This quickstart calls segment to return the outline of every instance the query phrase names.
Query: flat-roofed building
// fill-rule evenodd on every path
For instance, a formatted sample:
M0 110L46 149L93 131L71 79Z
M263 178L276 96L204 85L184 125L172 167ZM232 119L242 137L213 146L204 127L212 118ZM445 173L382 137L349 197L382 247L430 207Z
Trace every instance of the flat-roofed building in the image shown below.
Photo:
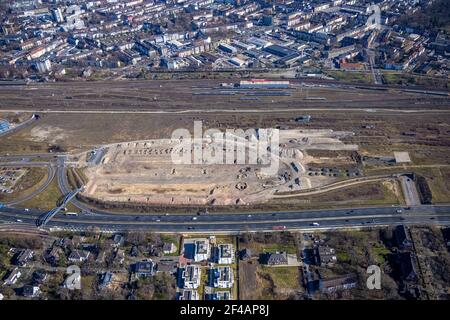
M235 53L237 52L237 48L234 47L228 44L224 43L220 43L218 47L221 50L228 53Z
M234 252L232 244L221 244L216 247L215 248L215 261L219 264L232 264L234 261Z
M187 266L180 267L178 271L179 279L179 285L181 288L188 289L197 289L200 285L200 281L201 271L199 266L195 265L185 265Z
M195 250L194 261L197 262L208 260L210 256L210 245L207 239L203 240L196 240L195 243Z
M178 293L178 300L199 300L199 295L197 291L195 290L184 290Z
M226 267L220 267L212 269L210 269L210 285L211 283L214 288L232 288L232 287L234 283L234 276L232 268L228 266L224 266Z
M205 300L232 300L232 293L228 291L218 291L216 292L205 294Z

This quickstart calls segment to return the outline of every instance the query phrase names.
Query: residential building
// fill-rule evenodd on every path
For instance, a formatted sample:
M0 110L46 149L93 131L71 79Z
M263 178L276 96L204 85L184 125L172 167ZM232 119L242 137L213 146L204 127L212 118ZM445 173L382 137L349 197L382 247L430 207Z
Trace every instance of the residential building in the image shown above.
M182 291L178 293L178 300L199 300L199 295L197 291L195 290L182 290Z
M22 266L26 266L29 261L33 258L34 252L33 250L28 249L24 249L20 251L13 260L13 262L15 265Z
M60 260L61 256L62 255L64 254L61 248L57 246L53 246L50 251L49 251L45 257L45 260L49 263L54 266L56 266Z
M200 286L200 282L201 270L199 266L195 265L187 265L183 267L180 267L178 270L180 287L186 289L196 289Z
M69 261L73 263L81 263L87 261L90 255L90 253L89 251L74 249L70 254L68 258Z
M276 252L274 253L267 253L263 255L262 259L262 263L269 265L287 265L288 261L286 252Z
M38 297L41 292L41 291L39 287L40 286L26 285L22 288L22 292L23 296L30 298L34 298Z
M20 270L16 267L15 269L11 271L9 275L8 275L4 281L4 284L7 285L14 285L21 276L22 274Z
M232 264L234 261L234 252L232 244L219 244L219 245L215 247L215 252L214 254L216 263L221 264Z
M152 260L148 259L150 260L146 260L139 262L135 263L132 267L133 273L138 277L147 277L154 276L156 272L156 266L155 264Z
M337 260L337 258L335 253L335 249L327 246L319 246L316 250L317 254L318 262L319 265L324 266L330 266L334 264Z
M108 288L111 283L113 279L114 274L110 272L106 272L102 274L101 275L99 281L98 287L100 290Z
M220 267L211 269L209 274L210 278L210 285L211 283L214 288L232 288L234 281L234 277L232 268L228 266L224 267Z
M216 291L216 292L205 294L205 300L232 300L233 298L232 293L228 291Z
M38 284L44 283L47 280L48 276L47 272L44 270L35 270L37 271L33 272L32 279L33 279L33 283Z
M358 279L356 274L346 274L348 275L344 275L327 279L321 279L320 282L319 286L321 291L330 293L335 292L341 290L346 290L354 288L357 286Z
M210 245L208 240L207 239L197 240L195 242L195 250L194 261L197 262L205 261L209 259L210 257Z

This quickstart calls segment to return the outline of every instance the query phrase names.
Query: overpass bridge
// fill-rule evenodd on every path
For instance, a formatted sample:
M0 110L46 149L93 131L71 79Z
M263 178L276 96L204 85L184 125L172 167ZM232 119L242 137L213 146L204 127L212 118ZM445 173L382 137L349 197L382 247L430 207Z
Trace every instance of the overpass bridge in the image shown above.
M59 212L64 208L65 208L70 201L80 192L82 191L84 187L83 186L79 188L68 193L64 198L60 206L57 207L43 214L37 219L36 220L36 225L39 227L44 226Z

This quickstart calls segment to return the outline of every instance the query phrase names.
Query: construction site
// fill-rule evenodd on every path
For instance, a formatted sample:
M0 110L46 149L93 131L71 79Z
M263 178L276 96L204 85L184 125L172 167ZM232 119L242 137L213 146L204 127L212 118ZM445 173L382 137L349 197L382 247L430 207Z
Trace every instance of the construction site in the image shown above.
M241 149L236 145L233 153L245 152L244 161L235 161L226 165L225 161L212 163L203 157L201 162L177 163L173 161L175 153L187 153L190 160L194 157L195 148L180 148L178 139L164 139L144 140L104 145L94 150L73 155L67 164L82 169L88 181L82 195L88 198L105 202L118 202L172 205L240 205L262 203L269 200L277 193L305 190L326 185L340 179L334 175L314 175L309 172L309 163L333 166L333 159L308 156L306 150L341 150L350 151L359 149L357 145L343 143L341 139L352 135L352 132L323 129L293 129L291 130L277 130L279 137L278 152L270 151L265 155L259 155L255 162L249 161L252 150L250 141L257 140L257 130L244 137L241 142ZM204 136L201 142L203 153L208 147L217 150L223 147L224 141ZM276 164L276 171L269 175L265 169Z

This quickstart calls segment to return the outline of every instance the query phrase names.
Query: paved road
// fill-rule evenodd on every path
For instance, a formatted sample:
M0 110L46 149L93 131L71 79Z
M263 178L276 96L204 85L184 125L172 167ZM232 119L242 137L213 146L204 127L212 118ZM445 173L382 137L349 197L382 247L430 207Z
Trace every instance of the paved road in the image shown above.
M401 176L400 179L404 196L405 197L405 201L408 206L417 206L421 204L420 198L414 181L410 178L406 176Z

